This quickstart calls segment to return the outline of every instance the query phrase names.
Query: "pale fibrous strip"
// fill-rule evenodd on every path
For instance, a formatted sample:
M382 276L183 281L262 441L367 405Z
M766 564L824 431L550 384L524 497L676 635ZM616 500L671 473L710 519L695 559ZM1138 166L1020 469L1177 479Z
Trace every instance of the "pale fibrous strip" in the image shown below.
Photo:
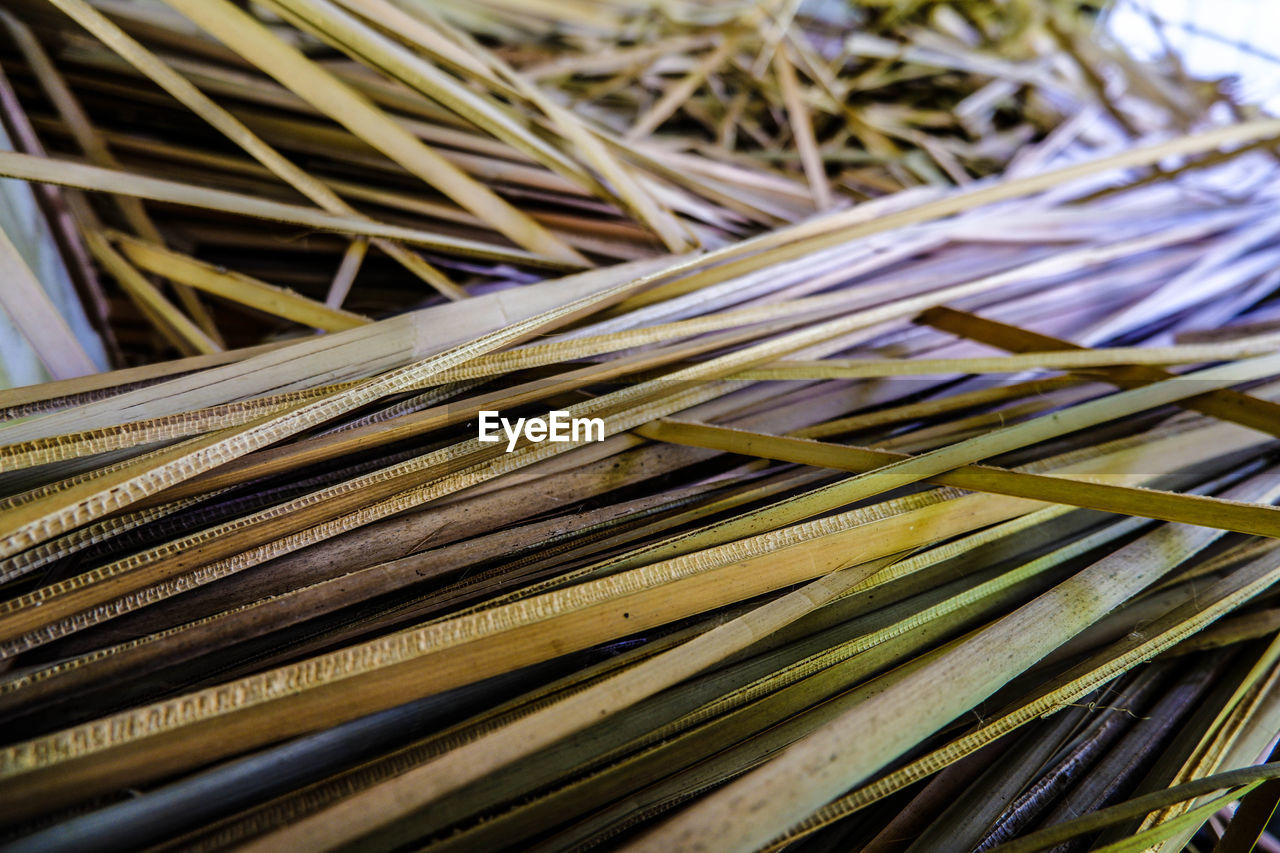
M931 479L938 484L1025 497L1049 498L1058 485L1082 506L1118 513L1214 526L1212 520L1219 509L1223 516L1239 511L1242 521L1220 523L1236 525L1227 529L1271 537L1280 537L1280 508L1269 506L1228 505L1216 499L1186 495L1166 495L1150 490L1129 489L1075 479L1069 484L1038 475L1004 471L984 466L971 466L952 470ZM824 465L858 472L906 458L903 454L746 432L663 418L636 431L653 439L812 465ZM1257 523L1242 523L1244 514L1256 514ZM1015 483L1024 477L1028 487L1020 489ZM1172 510L1172 504L1183 504L1184 510ZM1063 494L1055 502L1068 503ZM1170 510L1161 506L1168 499Z
M229 350L205 356L199 356L135 368L130 368L93 374L81 378L10 389L0 389L0 403L3 407L4 420L25 417L103 397L113 396L122 389L154 383L166 377L192 372L202 368L241 359L262 351L278 348L286 341L243 350Z
M337 331L369 323L368 318L319 303L288 290L276 287L242 274L229 272L168 249L153 242L121 234L114 234L113 239L124 255L139 268L184 284L189 287L324 331Z
M1082 352L1034 353L1015 356L965 359L867 360L782 361L740 373L737 378L754 380L868 378L915 375L1013 373L1033 369L1058 370L1084 370L1101 367L1141 364L1162 366L1232 360L1275 351L1280 345L1280 340L1264 341L1244 343L1237 349L1215 346L1109 350L1090 350Z
M1083 351L1083 347L1048 336L943 307L937 307L922 313L920 321L968 337L974 337L986 343L1018 351L1037 350L1068 350ZM1275 435L1275 422L1280 409L1274 402L1247 399L1233 391L1215 391L1187 403L1192 408L1215 417L1226 418ZM1172 374L1157 367L1136 365L1136 366L1103 368L1102 375L1122 388L1132 382L1147 382L1170 378Z

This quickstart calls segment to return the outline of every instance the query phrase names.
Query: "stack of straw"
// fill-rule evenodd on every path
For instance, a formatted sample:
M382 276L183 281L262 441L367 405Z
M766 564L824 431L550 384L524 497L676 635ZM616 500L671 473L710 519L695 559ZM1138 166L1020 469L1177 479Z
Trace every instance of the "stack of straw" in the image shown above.
M0 87L12 152L0 153L0 174L30 182L44 219L31 234L6 225L0 304L51 381L0 392L0 837L14 850L763 850L962 851L1251 849L1280 797L1280 762L1267 763L1280 725L1280 477L1280 348L1277 120L1250 118L1217 90L1132 61L1091 38L1079 4L774 5L273 0L247 12L224 0L23 0L0 14L8 38ZM560 411L600 426L566 441L480 440L482 412L515 420Z

